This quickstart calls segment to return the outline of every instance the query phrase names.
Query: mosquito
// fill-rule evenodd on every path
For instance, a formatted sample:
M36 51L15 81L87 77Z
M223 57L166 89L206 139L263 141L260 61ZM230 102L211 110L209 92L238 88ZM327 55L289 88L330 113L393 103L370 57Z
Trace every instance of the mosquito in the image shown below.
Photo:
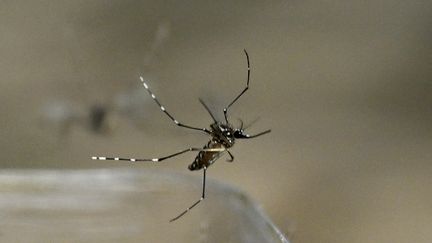
M206 133L211 136L209 142L201 148L191 147L183 150L163 157L143 159L112 157L92 157L93 160L110 160L136 162L144 162L148 161L153 162L160 162L173 157L189 152L194 151L199 152L194 160L187 168L192 171L203 170L202 191L200 199L195 202L175 217L170 220L170 223L180 218L205 199L206 177L207 169L226 152L229 157L228 162L234 162L234 156L229 150L234 144L236 139L251 139L271 132L271 130L266 130L253 135L247 134L245 131L246 127L243 127L243 123L240 119L241 124L239 128L234 127L228 120L228 109L249 89L250 75L250 64L248 52L244 49L247 62L247 75L246 86L223 110L224 117L225 121L221 122L216 120L214 115L202 99L198 99L210 115L213 121L209 128L201 128L188 125L180 122L173 117L160 102L151 90L145 81L142 76L140 79L144 87L155 102L159 107L177 126L193 130L197 130Z

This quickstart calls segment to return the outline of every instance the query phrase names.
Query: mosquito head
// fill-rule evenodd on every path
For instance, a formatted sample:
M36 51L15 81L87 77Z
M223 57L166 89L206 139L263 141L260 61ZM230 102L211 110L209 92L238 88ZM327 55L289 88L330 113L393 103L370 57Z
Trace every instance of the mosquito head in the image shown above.
M241 129L235 129L233 134L234 138L238 138L239 139L243 138L247 138L247 134L245 134L243 129L239 128Z

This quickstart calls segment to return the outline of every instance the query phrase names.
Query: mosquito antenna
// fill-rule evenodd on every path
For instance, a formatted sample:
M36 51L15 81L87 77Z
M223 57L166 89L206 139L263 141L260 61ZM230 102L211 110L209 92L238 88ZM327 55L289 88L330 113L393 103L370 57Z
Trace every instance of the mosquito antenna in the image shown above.
M238 119L240 123L240 130L243 130L243 126L244 124L242 119L238 118Z
M254 124L259 120L260 120L260 117L255 118L252 122L251 122L244 127L244 130L248 129L250 127Z

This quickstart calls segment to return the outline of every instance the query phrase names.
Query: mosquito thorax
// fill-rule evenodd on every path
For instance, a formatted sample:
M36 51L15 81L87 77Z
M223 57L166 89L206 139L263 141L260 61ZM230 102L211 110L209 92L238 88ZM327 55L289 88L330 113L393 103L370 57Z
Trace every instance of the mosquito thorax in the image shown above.
M225 147L228 148L233 146L235 141L234 132L235 130L228 124L217 122L218 123L213 123L211 126L211 131L213 139L220 143Z

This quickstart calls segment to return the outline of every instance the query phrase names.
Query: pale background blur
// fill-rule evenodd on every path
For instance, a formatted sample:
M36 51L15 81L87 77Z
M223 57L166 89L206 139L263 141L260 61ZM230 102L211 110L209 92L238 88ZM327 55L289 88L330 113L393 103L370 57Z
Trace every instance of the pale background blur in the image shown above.
M1 168L78 168L128 166L122 163L96 162L89 159L93 155L148 157L167 154L192 146L203 146L208 138L205 134L178 128L153 104L137 78L142 75L167 109L179 120L189 125L208 126L212 120L198 102L198 97L203 97L215 111L219 111L244 88L246 76L246 62L243 49L248 49L252 68L250 89L231 110L230 117L234 124L241 117L247 124L259 118L248 131L252 133L271 128L272 134L248 141L239 141L234 148L235 162L230 164L222 159L209 169L209 177L236 185L251 195L294 242L429 242L432 238L432 47L432 1L346 1L338 0L316 1L0 1L0 124ZM85 121L73 122L61 116L82 116L97 104L109 108L111 130L96 131L83 126ZM187 165L195 158L192 153L158 164L143 164L137 166L163 170L180 171L200 177L201 173L187 172ZM118 111L118 96L141 88L142 109L137 117L133 111Z

